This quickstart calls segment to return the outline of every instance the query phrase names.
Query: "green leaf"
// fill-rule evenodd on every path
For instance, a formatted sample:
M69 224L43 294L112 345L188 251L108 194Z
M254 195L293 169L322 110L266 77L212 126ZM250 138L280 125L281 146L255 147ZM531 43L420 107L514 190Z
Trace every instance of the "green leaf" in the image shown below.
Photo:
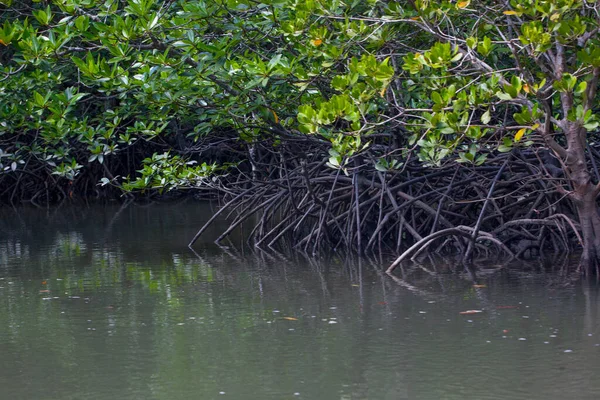
M468 37L466 41L467 46L471 49L473 49L476 47L477 43L477 39L474 37Z
M485 57L489 55L492 51L493 45L490 38L487 36L485 36L482 41L480 41L477 45L477 51L482 55Z
M387 172L388 170L388 168L386 166L382 165L381 160L376 163L375 164L375 169L378 171L383 172Z
M585 92L587 88L587 83L586 81L582 81L577 87L574 93L579 95L585 93Z
M499 98L499 99L509 101L507 100L512 100L513 98L512 96L506 93L498 91L495 95Z
M481 117L481 121L482 123L487 125L490 122L491 118L491 114L489 108Z
M451 61L453 62L457 62L462 59L463 55L463 54L459 52L453 57L452 57Z

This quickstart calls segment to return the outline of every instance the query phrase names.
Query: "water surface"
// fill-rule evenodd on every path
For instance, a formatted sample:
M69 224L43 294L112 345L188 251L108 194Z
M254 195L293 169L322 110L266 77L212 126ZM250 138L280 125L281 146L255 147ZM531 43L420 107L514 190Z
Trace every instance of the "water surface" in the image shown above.
M67 207L47 210L25 209L0 209L0 399L169 399L406 399L417 400L458 399L462 400L509 399L600 399L600 297L596 287L585 284L563 285L558 275L530 263L500 268L492 262L483 265L487 270L474 283L466 274L447 274L443 266L406 268L396 281L381 273L386 263L341 260L340 256L308 261L299 255L253 254L211 246L219 227L215 227L193 253L185 246L194 233L213 213L211 205L192 203L143 206ZM475 314L459 314L468 310L483 310ZM233 239L243 240L243 231Z

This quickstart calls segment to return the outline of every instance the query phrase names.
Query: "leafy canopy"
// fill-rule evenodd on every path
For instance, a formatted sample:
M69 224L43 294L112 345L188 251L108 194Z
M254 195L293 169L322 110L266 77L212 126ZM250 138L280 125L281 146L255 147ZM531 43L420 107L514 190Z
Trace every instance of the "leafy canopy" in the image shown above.
M201 186L207 176L222 171L212 160L199 159L199 165L188 164L194 149L208 135L231 130L241 142L251 143L268 138L277 142L292 136L307 136L330 143L329 166L343 168L349 156L368 149L378 135L397 135L401 140L373 161L378 169L396 168L402 164L395 160L413 152L426 163L438 165L454 153L461 162L481 164L489 151L538 144L559 149L562 139L555 140L554 133L566 130L568 121L592 131L599 125L594 104L600 64L597 2L589 0L436 1L423 0L399 1L279 0L269 1L233 0L160 2L153 0L56 0L35 3L3 0L0 25L0 163L4 174L27 170L73 179L86 169L101 171L105 183L116 178L125 157L131 155L142 174L138 180L125 180L125 188Z

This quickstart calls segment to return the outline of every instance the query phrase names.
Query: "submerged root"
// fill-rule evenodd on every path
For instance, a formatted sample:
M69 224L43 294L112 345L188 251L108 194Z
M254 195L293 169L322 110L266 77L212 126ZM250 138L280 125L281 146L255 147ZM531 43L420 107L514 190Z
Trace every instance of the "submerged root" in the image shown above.
M476 232L475 228L460 225L454 228L449 228L434 232L416 243L400 255L385 272L390 273L403 261L412 255L417 255L423 251L435 241L436 239L448 236L453 236L457 238L461 238L472 239L475 232L477 233L474 241L484 241L486 240L497 245L501 249L509 255L511 259L514 258L513 252L505 246L502 242L495 238L490 234L482 231Z

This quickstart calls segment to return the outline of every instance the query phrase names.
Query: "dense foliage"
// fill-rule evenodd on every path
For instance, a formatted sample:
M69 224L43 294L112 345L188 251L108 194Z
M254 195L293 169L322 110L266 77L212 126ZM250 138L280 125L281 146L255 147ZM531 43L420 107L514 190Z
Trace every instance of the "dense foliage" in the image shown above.
M370 25L356 21L333 20L315 25L315 13L324 10L313 2L274 2L270 4L230 1L204 2L163 2L143 1L57 1L50 4L21 2L5 6L0 37L2 45L2 165L4 172L18 178L20 171L33 172L37 178L54 180L50 175L76 182L80 174L88 174L95 185L101 176L111 180L123 171L130 173L141 167L140 158L159 153L143 161L142 180L124 184L126 189L148 187L194 185L217 168L209 161L196 166L188 162L205 136L216 133L249 143L265 135L273 135L273 129L311 133L344 119L338 128L322 130L322 135L332 139L338 152L345 153L360 146L360 135L352 134L352 141L343 136L353 132L369 133L384 102L382 96L394 73L388 60L379 60L372 54L386 44L381 32L371 32ZM359 8L333 4L333 16L365 11L369 4ZM163 173L167 165L172 173Z

